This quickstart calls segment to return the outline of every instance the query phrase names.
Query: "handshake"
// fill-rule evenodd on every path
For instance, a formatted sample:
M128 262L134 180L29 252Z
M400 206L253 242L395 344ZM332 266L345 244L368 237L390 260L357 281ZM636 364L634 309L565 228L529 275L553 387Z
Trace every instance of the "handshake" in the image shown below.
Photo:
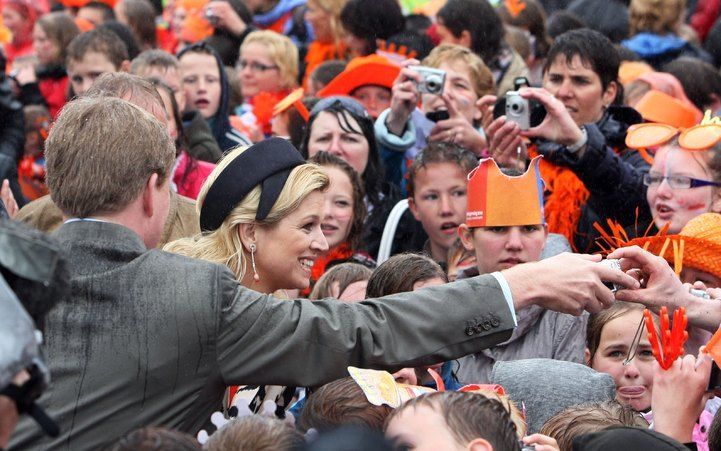
M532 305L537 305L552 310L577 315L587 311L595 313L609 307L617 300L621 301L641 303L654 310L666 305L671 310L682 306L691 311L700 298L691 294L691 287L683 285L666 261L638 247L619 248L609 255L607 260L602 260L601 256L564 253L538 262L515 266L502 272L509 285L516 310ZM689 313L689 321L693 324L693 317ZM714 331L720 322L715 322Z

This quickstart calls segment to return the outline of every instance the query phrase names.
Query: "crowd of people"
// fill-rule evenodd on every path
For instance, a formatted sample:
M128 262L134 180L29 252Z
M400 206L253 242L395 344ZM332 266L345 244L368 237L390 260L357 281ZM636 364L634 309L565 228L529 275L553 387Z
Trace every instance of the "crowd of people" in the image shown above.
M215 450L659 450L721 450L721 331L721 117L721 2L714 0L100 0L0 0L0 449Z

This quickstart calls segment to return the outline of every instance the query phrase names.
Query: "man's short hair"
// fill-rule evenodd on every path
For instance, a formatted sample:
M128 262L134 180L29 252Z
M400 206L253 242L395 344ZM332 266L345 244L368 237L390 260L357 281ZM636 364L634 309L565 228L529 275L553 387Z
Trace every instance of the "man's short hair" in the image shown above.
M102 74L84 95L86 97L115 97L123 99L147 111L151 111L153 106L157 107L164 110L164 103L158 91L151 81L136 75L121 72Z
M105 451L158 451L162 450L187 451L201 450L200 444L191 436L182 432L165 428L151 427L146 427L131 432L124 435L105 448Z
M294 429L289 422L257 415L249 415L233 419L210 436L203 449L207 451L220 451L245 450L268 451L273 450L288 451L300 448L305 442L302 434Z
M475 439L480 438L487 440L495 450L503 450L518 449L518 440L516 428L507 410L499 400L490 398L477 393L445 391L426 394L411 399L399 407L387 418L386 427L394 417L400 415L405 411L423 406L432 409L445 419L446 426L450 433L460 445L466 445Z
M557 413L552 418L548 419L539 432L544 435L552 437L557 441L561 451L572 451L573 439L578 436L599 431L615 426L626 426L644 428L648 428L648 423L639 413L634 411L629 407L619 404L616 400L601 402L587 403L571 406Z
M505 30L501 18L493 6L486 0L448 0L444 6L440 9L437 15L439 23L446 27L456 38L460 37L463 31L468 31L471 38L471 50L477 54L488 64L494 61L502 47Z
M163 124L139 107L119 98L86 96L69 103L63 108L52 129L46 142L47 183L54 203L67 215L80 218L122 210L141 194L150 176L154 173L158 174L158 184L163 183L169 175L175 156L175 147Z
M105 55L108 59L117 69L121 68L123 62L129 59L127 48L121 39L112 31L98 28L79 35L72 40L68 46L66 64L67 65L74 61L81 61L88 52L96 52Z
M95 9L101 11L104 23L106 21L112 20L116 18L113 8L104 2L100 1L90 1L80 8Z
M428 66L438 68L442 63L453 64L459 62L467 66L470 73L472 88L478 97L481 97L488 94L495 94L495 85L493 76L489 68L479 56L468 49L459 45L451 44L442 44L433 49L427 57L423 60L422 64Z
M566 63L570 63L575 56L579 57L582 64L586 65L598 75L604 90L608 87L611 82L617 82L620 63L619 54L611 41L605 36L599 32L591 29L584 28L569 31L557 37L550 49L542 72L546 74L554 62L560 57L564 58Z
M155 68L166 70L172 69L179 70L179 61L175 56L165 51L157 49L152 49L140 53L132 62L130 68L130 73L141 76L145 76L148 71Z
M436 163L448 163L455 164L466 174L470 173L474 168L478 166L478 159L473 153L455 144L446 142L431 142L417 154L407 173L407 190L409 197L413 197L415 193L415 180L419 171L429 164Z
M386 405L377 406L370 403L360 387L355 380L350 377L346 377L329 383L322 386L309 395L300 418L300 429L307 430L313 428L320 432L330 431L344 425L353 425L375 430L382 431L386 418L393 410L390 406Z

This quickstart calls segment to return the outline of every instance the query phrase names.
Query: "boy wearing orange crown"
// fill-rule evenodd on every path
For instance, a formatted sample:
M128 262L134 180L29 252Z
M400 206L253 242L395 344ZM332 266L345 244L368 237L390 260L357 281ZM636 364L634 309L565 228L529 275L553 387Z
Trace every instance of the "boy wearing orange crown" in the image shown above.
M464 247L475 252L479 274L486 274L507 269L516 265L540 260L548 235L543 206L544 185L539 172L540 157L536 157L525 174L514 176L504 175L493 159L484 159L469 176L467 202L466 222L459 227L459 234ZM509 340L499 345L462 358L458 375L462 383L488 383L493 365L498 361L538 358L550 358L582 363L584 354L586 315L575 317L534 307L517 312L518 326Z

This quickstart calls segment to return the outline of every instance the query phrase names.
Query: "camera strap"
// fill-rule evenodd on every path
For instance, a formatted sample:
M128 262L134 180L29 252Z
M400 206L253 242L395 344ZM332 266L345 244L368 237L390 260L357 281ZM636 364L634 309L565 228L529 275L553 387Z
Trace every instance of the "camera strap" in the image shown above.
M0 391L0 395L4 395L13 400L20 414L26 413L32 417L40 426L46 434L52 437L57 437L60 432L59 427L55 421L49 417L43 409L34 402L33 393L36 392L35 384L42 383L39 379L32 377L21 386L10 384Z

